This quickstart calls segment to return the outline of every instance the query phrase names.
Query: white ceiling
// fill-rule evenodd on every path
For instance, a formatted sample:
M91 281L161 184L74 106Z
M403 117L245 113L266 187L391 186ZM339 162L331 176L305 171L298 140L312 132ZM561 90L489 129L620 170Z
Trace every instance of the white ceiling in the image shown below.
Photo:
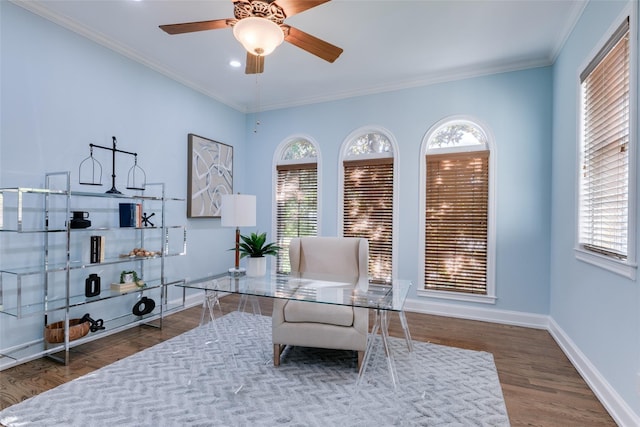
M294 106L492 73L548 65L552 63L583 10L587 0L417 0L409 1L387 0L334 0L286 19L286 23L344 49L342 54L332 65L286 42L265 59L265 73L258 75L244 75L245 53L230 28L179 35L169 35L159 29L158 25L234 17L232 0L86 0L20 1L15 3L121 53L236 109L245 112ZM228 66L231 59L240 60L243 64L239 69Z

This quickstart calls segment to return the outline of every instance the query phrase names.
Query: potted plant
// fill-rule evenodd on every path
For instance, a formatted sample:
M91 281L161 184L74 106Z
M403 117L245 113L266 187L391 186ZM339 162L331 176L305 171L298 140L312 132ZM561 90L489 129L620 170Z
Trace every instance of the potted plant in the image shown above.
M240 258L249 257L247 264L247 276L263 276L266 272L266 255L270 255L275 256L281 248L274 243L266 243L266 232L264 233L252 233L248 236L242 235L240 236L242 241L239 246Z

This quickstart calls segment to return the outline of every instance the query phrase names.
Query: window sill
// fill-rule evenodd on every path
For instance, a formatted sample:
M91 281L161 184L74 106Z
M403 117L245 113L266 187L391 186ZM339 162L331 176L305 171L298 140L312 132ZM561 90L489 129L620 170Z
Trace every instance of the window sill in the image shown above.
M580 248L574 248L576 259L586 263L591 264L633 280L637 279L636 278L637 265L627 262L615 259L602 255L587 251Z
M495 296L485 295L478 295L462 293L443 291L428 290L422 289L417 289L417 295L422 297L426 297L442 299L470 302L490 304L495 304L497 298Z

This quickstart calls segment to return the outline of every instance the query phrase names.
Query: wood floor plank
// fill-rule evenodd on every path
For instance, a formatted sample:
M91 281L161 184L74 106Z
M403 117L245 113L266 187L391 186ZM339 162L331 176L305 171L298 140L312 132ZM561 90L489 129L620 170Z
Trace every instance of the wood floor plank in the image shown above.
M596 427L617 426L547 331L513 326L413 313L406 313L413 340L493 353L511 425L550 427L564 426ZM36 360L0 372L0 410L173 337L198 326L201 312L200 307L193 307L165 318L163 329L141 326L76 347L72 351L70 364L65 366L46 358ZM398 316L391 315L389 330L390 335L403 338L403 333ZM221 303L224 313L236 310L239 297L231 295L222 299ZM263 315L271 315L272 300L264 298L260 303Z

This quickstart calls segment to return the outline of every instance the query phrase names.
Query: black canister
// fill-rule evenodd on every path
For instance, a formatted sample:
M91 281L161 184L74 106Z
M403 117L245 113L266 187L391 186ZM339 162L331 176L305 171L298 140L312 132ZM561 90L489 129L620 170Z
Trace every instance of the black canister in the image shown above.
M96 274L90 274L85 281L85 297L91 297L99 295L101 290L100 287L100 277Z
M88 218L90 213L83 211L72 211L73 216L70 221L70 228L75 229L87 228L91 226L91 222Z

